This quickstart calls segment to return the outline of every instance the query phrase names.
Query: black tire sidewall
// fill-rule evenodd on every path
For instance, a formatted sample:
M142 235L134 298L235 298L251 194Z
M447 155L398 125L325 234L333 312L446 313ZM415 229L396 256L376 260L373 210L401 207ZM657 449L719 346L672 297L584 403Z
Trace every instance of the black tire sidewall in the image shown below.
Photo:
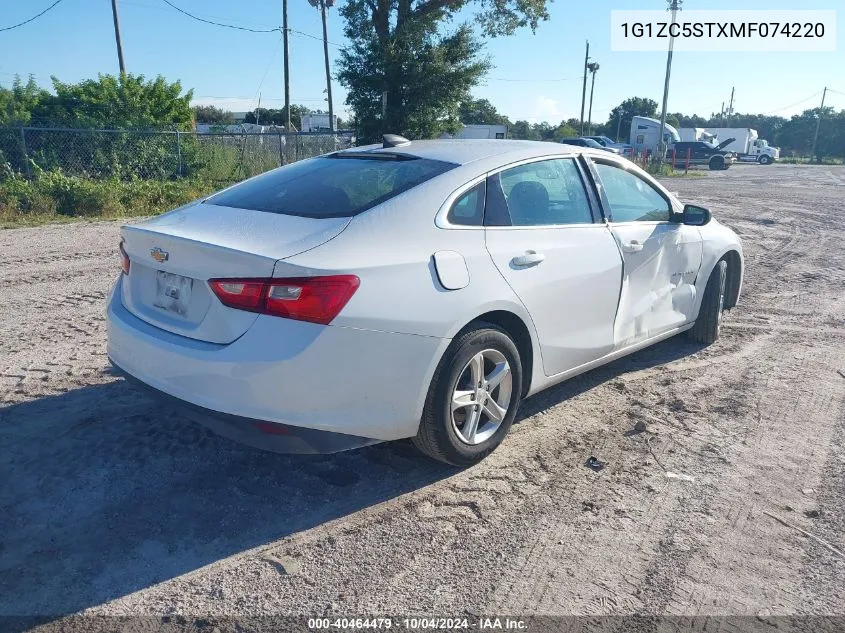
M715 266L712 272L705 290L706 314L702 315L705 319L705 326L710 332L715 340L718 336L720 327L719 318L723 308L718 296L724 293L724 285L726 282L726 261L720 260Z
M481 460L498 446L509 431L517 412L522 389L522 369L519 353L514 343L504 331L494 327L483 326L458 336L454 348L450 347L444 355L442 368L434 389L433 398L427 405L431 407L429 423L433 422L436 426L437 442L450 463L457 465L468 465ZM495 349L505 356L511 368L512 380L512 396L508 411L502 423L493 436L481 444L472 446L460 441L451 425L451 398L457 381L465 366L474 355L486 349Z
M711 170L717 170L724 169L725 161L723 158L717 156L710 159L709 166Z

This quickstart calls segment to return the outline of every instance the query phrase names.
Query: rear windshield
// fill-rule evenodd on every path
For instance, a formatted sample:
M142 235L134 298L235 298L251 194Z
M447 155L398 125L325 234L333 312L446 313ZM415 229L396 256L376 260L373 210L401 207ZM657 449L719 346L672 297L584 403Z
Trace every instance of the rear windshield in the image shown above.
M237 185L210 198L207 202L217 205L313 218L351 217L369 209L457 166L451 163L407 156L380 153L369 156L358 154L339 154L302 161L266 173Z

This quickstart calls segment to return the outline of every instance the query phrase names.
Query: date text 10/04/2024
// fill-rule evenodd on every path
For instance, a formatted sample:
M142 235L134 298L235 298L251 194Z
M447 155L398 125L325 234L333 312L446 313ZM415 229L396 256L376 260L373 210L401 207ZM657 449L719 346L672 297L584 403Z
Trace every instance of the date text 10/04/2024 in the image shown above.
M350 629L392 629L392 628L423 631L430 630L527 630L527 623L522 620L508 617L481 617L477 619L459 618L413 617L405 618L308 618L308 628L313 630Z

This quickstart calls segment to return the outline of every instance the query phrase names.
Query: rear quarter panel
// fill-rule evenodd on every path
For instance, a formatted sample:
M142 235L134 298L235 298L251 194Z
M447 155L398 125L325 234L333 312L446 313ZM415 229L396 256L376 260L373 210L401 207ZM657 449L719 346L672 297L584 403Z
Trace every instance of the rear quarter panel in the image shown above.
M524 307L495 267L485 247L483 228L446 229L435 226L435 216L448 195L485 171L479 166L464 166L402 194L382 205L355 217L344 232L332 241L305 253L277 262L273 276L280 277L296 274L356 274L361 280L360 288L331 325L449 339L480 315L497 309L514 313L527 325L532 338L535 376L542 376L541 362L532 321ZM448 290L440 284L432 257L438 251L455 251L463 256L469 275L469 283L461 289ZM430 368L433 374L439 356Z

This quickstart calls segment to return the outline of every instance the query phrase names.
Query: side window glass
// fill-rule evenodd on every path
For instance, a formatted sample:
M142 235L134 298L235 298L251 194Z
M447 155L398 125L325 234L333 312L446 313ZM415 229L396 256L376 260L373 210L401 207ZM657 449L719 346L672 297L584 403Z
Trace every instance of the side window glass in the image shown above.
M636 175L618 167L597 162L595 165L609 204L613 222L645 221L669 221L671 213L669 202L648 183Z
M455 225L480 226L483 224L483 218L485 202L486 181L483 181L467 191L454 201L447 215L448 222Z
M502 172L492 178L492 186L499 189L492 193L488 202L489 225L536 226L548 225L589 224L593 221L588 199L579 173L573 159L553 159L518 166Z

